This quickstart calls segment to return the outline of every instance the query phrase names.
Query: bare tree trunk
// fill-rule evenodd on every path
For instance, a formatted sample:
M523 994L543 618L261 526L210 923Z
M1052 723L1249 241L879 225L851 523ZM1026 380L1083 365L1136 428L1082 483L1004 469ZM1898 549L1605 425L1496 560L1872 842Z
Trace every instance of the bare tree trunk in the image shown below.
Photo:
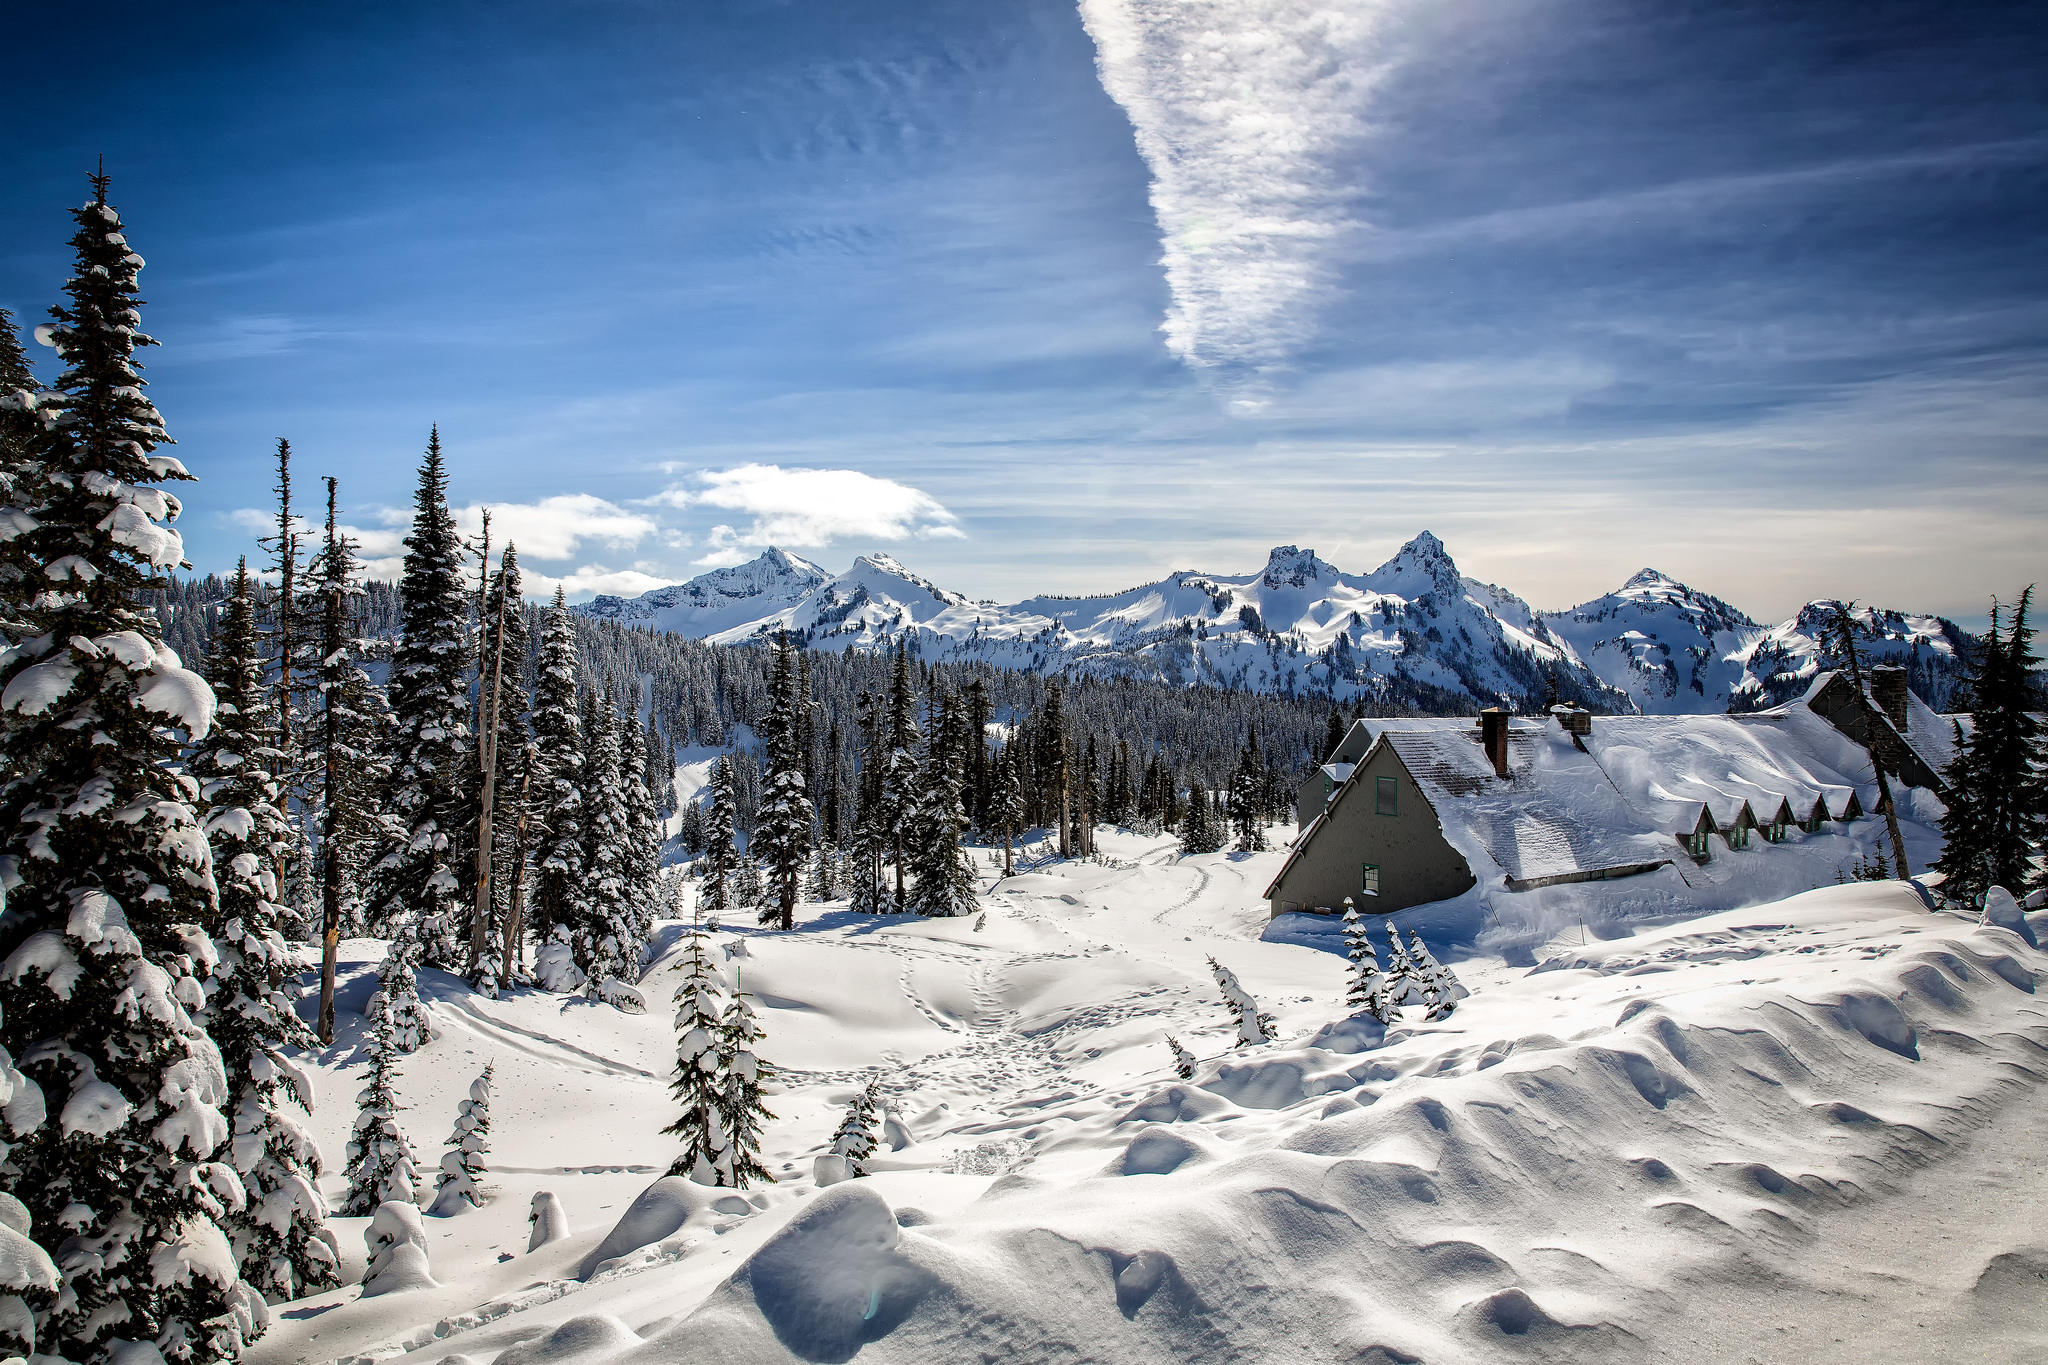
M470 936L468 969L472 977L478 972L488 943L492 890L493 854L493 822L498 728L501 697L505 596L501 591L490 670L480 669L480 691L487 691L479 700L480 752L482 758L481 791L477 845L477 889Z
M327 697L323 722L324 754L323 758L322 891L322 955L317 1026L318 1037L326 1045L334 1041L335 986L336 968L341 922L341 863L337 836L339 829L336 759L338 720L334 708L335 698ZM329 592L329 622L339 617L342 595L336 590ZM330 480L329 513L331 536L333 496Z
M498 978L501 988L509 988L519 953L523 929L523 873L527 849L528 802L535 752L530 744L522 755L519 813L514 824L513 854L506 917Z
M1885 818L1897 879L1905 881L1911 876L1885 764L1890 748L1891 730L1881 710L1865 696L1850 614L1853 602L1838 607L1836 622L1858 704L1862 709L1869 739L1866 748L1872 760L1879 796L1879 808Z

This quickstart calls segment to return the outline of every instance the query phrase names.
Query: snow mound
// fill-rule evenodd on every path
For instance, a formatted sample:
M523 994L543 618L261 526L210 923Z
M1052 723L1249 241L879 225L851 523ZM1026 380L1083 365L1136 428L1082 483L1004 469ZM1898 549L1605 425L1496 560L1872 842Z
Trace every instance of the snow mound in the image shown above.
M569 1361L612 1358L639 1344L641 1339L625 1323L610 1315L595 1313L572 1317L536 1338L518 1343L497 1355L492 1365L563 1365Z
M638 1195L596 1249L584 1261L578 1275L586 1280L619 1258L663 1242L679 1233L693 1218L701 1220L710 1213L752 1213L752 1207L733 1191L704 1186L678 1174L657 1180Z
M528 1248L529 1253L551 1243L570 1236L570 1225L558 1197L551 1191L542 1190L535 1193L532 1199L529 1215L530 1232Z
M1986 893L1980 922L1985 926L2006 929L2016 934L2032 947L2040 946L2018 902L2010 891L2001 886L1992 886Z
M847 1361L868 1344L886 1336L918 1310L937 1286L937 1278L911 1254L888 1203L865 1182L847 1182L824 1191L746 1262L699 1312L650 1341L634 1359L768 1360L785 1358L770 1351L769 1336L790 1354L810 1361Z
M365 1297L440 1287L430 1273L426 1236L417 1205L399 1202L381 1203L363 1232L369 1256L362 1292Z

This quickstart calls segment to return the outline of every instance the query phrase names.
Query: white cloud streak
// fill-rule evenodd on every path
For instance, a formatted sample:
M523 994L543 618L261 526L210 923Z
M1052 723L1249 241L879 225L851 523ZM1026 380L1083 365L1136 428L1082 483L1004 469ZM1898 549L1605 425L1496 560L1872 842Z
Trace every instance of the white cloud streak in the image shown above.
M648 498L650 504L679 509L701 506L746 514L752 520L743 528L724 523L710 528L710 552L695 562L712 567L743 561L750 551L770 546L812 549L849 539L896 542L914 538L958 538L964 535L953 513L927 493L908 485L849 469L789 469L769 464L748 464L725 470L706 471Z
M1354 211L1357 189L1343 167L1343 154L1364 133L1364 112L1378 72L1373 43L1392 0L1079 0L1080 15L1095 44L1102 87L1124 108L1152 178L1150 197L1159 224L1170 304L1162 329L1170 351L1194 367L1280 367L1315 331L1315 305L1334 285L1338 251L1362 226Z

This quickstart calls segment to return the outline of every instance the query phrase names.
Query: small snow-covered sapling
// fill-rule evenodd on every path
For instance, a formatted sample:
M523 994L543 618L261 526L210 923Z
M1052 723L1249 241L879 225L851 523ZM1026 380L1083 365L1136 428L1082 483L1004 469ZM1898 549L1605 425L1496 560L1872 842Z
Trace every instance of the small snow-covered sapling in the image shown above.
M831 1153L844 1159L848 1175L861 1178L867 1174L866 1163L873 1153L877 1144L876 1128L880 1101L880 1079L871 1079L856 1096L832 1138Z
M1169 1034L1164 1036L1164 1040L1172 1055L1175 1072L1183 1080L1192 1080L1195 1073L1196 1057L1174 1036Z
M1208 960L1212 973L1237 1024L1239 1046L1256 1045L1274 1041L1274 1021L1272 1017L1259 1011L1256 1001L1243 987L1229 969L1210 956Z
M448 1140L448 1149L442 1157L431 1212L440 1215L450 1215L472 1206L481 1206L483 1200L477 1183L486 1170L485 1156L489 1148L489 1115L494 1067L492 1063L472 1084L465 1099L460 1103L453 1132Z

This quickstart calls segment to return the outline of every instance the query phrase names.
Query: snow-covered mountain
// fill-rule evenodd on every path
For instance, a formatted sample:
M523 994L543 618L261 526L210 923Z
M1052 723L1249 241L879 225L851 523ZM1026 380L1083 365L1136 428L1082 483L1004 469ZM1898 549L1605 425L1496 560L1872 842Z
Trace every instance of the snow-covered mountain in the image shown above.
M1425 530L1367 575L1346 574L1305 548L1278 546L1258 572L1233 576L1179 570L1157 581L1103 596L1041 596L1010 604L971 600L924 579L885 554L866 555L838 576L779 550L634 599L603 596L577 609L589 615L732 644L787 629L815 649L877 649L906 641L923 657L1046 672L1132 677L1269 692L1316 694L1451 711L1494 702L1540 703L1550 691L1612 709L1675 713L1751 709L1792 696L1834 657L1823 641L1831 603L1815 602L1779 626L1762 626L1728 604L1647 569L1614 592L1563 612L1538 612L1509 590L1462 575L1441 540ZM1923 696L1945 706L1965 636L1941 617L1860 610L1871 655L1908 662Z

